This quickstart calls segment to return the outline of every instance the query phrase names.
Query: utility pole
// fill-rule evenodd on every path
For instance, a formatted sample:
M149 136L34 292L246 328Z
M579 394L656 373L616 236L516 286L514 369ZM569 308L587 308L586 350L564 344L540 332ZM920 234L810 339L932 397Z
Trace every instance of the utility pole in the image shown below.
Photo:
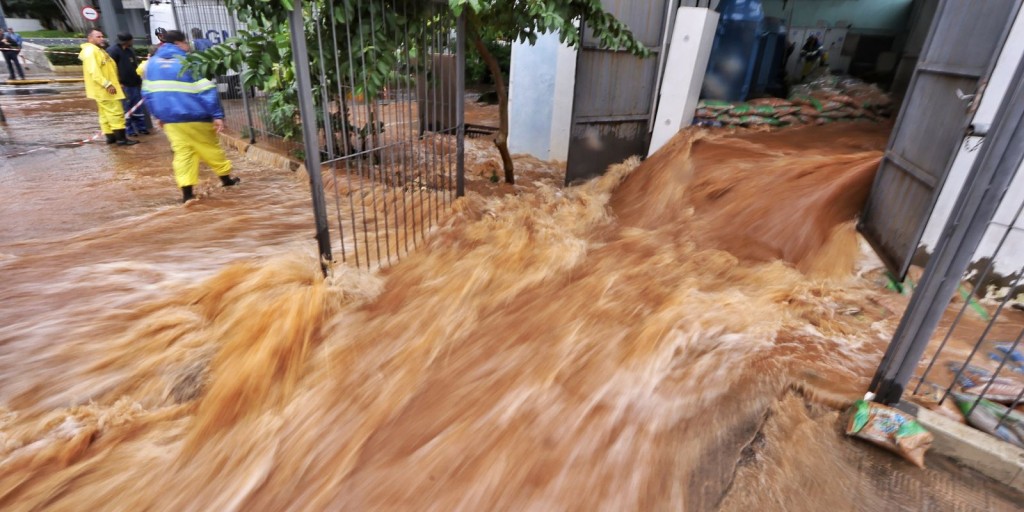
M6 32L7 28L6 17L6 15L3 9L2 3L0 3L0 31L2 31Z

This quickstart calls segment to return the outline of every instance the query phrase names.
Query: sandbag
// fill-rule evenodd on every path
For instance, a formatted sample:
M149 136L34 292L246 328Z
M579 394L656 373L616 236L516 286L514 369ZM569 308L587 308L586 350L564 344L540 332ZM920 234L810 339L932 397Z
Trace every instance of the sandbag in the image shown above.
M731 110L734 106L732 102L717 100L701 100L698 104L697 109L706 109L721 113Z
M926 430L911 416L896 409L864 400L857 400L850 411L850 417L846 431L847 435L863 439L894 452L920 468L924 469L924 458L933 441L933 435Z
M757 126L762 125L777 126L781 125L781 121L772 117L753 115L746 116L741 116L738 123L747 126Z
M792 102L788 100L781 98L768 97L764 98L759 98L751 100L748 103L752 105L759 106L768 106L776 108L792 106Z

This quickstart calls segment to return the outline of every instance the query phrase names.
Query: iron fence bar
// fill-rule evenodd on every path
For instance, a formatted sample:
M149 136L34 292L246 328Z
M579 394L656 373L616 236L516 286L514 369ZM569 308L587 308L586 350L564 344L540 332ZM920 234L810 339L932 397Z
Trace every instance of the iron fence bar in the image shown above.
M456 137L456 196L462 198L465 194L465 146L464 141L466 128L465 121L465 60L466 28L466 16L464 12L458 16L457 25L456 72L457 76L456 113L457 130Z
M403 38L402 43L402 50L406 59L406 64L409 68L408 72L413 72L414 79L412 88L406 93L411 96L406 102L406 109L402 109L402 115L406 117L406 141L411 139L412 143L403 148L401 155L403 163L402 170L403 177L402 188L411 198L410 207L413 217L413 248L416 249L416 226L423 223L416 220L416 169L420 167L416 165L416 134L412 126L417 120L413 113L413 105L419 101L419 95L416 90L416 82L419 78L418 70L413 64L413 57L410 51L409 24L404 24L402 31ZM409 19L409 3L402 3L401 9L402 17ZM420 216L423 217L423 205L420 204ZM421 193L420 198L424 198Z
M425 165L420 165L418 160L422 149L422 136L425 126L425 112L421 112L420 104L425 102L426 83L424 77L424 98L420 98L420 90L419 83L422 74L425 78L426 68L425 48L421 45L416 60L416 84L414 96L417 112L424 114L420 116L414 116L412 102L409 106L410 119L416 121L418 125L419 136L414 139L418 143L415 151L410 155L413 161L414 171L416 178L413 183L418 190L420 215L418 224L420 229L420 242L425 241L426 236L425 225L428 219L422 184L422 175ZM410 50L408 25L406 25L405 32L407 61L412 62ZM420 59L424 62L422 69L419 63ZM414 131L410 125L410 136ZM413 190L413 195L416 196L416 190ZM416 246L414 237L414 247Z
M313 19L317 41L318 51L318 61L321 75L320 94L322 103L324 136L327 156L330 159L335 157L335 152L331 122L329 94L329 84L324 59L324 52L319 9L317 4L313 4ZM319 133L317 139L319 141Z
M445 30L443 37L439 35L439 44L442 60L440 87L440 93L442 97L441 104L443 108L441 114L444 119L441 126L447 126L452 120L448 114L453 93L449 91L449 81L452 77L449 69L448 60L450 45L449 30L447 12L443 16L441 25ZM448 192L451 184L450 163L448 156L448 138L438 133L438 140L440 144L439 157L441 165L441 171L440 180L442 184L441 193L441 204L443 208L449 208L449 199Z
M952 382L947 387L943 395L939 401L940 406L951 392L953 387L974 357L982 344L983 343L1012 295L1008 293L999 304L991 319L982 333L978 341L975 345L962 366L957 371ZM1018 210L1018 213L1010 227L1006 229L1004 236L989 263L986 270L986 276L989 270L993 269L996 256L999 254L1006 239L1020 215L1021 210ZM1016 288L1019 284L1024 274L1020 274L1014 280L1011 290ZM983 280L979 279L975 288L983 284ZM969 301L965 301L964 309L968 306ZM1024 202L1020 207L1024 210ZM948 338L952 331L946 334ZM989 390L987 385L985 391ZM973 413L973 404L971 410Z
M363 4L362 0L358 0L357 15L359 30L360 61L364 70L362 74L363 92L363 101L367 115L365 125L367 138L370 144L375 146L377 141L375 135L372 102L369 93L367 78L365 52L366 45L363 39L364 26L362 16L362 10ZM381 261L381 255L379 233L379 229L376 187L376 180L374 176L374 155L371 155L367 168L366 176L370 182L372 202L374 229L375 235L374 239L378 265ZM366 225L365 212L365 196L363 200L364 208L364 225ZM371 268L368 254L367 256L367 270ZM370 31L374 33L374 29L371 24Z
M965 188L958 197L954 213L947 222L933 255L871 383L870 390L875 393L875 401L891 404L898 403L929 341L986 231L1010 182L1024 159L1024 65L1018 65L1012 81L1012 88L1004 98L987 141L973 166L968 179L977 181L981 186Z
M440 164L437 157L437 133L439 122L438 117L442 114L438 97L440 87L439 78L441 71L436 68L440 65L443 71L443 54L439 53L439 39L436 26L440 25L440 18L435 11L435 24L434 37L427 41L431 49L429 53L432 78L428 82L431 86L429 94L432 102L428 111L431 117L430 128L430 142L427 147L430 153L431 168L430 181L432 188L432 193L428 196L433 202L431 209L432 217L430 227L434 226L435 222L439 222L440 199L438 194L439 186Z
M422 93L423 97L416 102L421 112L419 117L420 125L420 151L423 156L423 177L420 182L421 192L426 188L429 192L432 188L433 167L432 154L429 150L429 132L432 127L432 120L433 108L431 92L432 52L427 35L424 31L421 35L421 57L423 62L422 77L423 82ZM424 217L422 223L425 229L423 238L425 242L427 232L432 226L433 205L430 192L425 196L426 202L423 206ZM417 94L421 93L418 89Z
M1022 203L1015 214L1013 222L1010 223L1010 228L1005 230L991 258L975 282L973 290L978 290L984 284L988 277L994 269L996 257L1002 250L1014 226L1024 210L1024 203ZM961 307L949 329L946 333L937 351L931 360L913 392L917 393L932 369L938 357L942 352L969 306L970 302L969 297ZM952 386L951 385L943 395L940 404L945 400ZM959 378L964 368L962 368L956 374L955 380ZM969 190L973 188L973 183L966 188Z
M945 393L938 403L941 405L951 392L955 382L959 380L961 376L975 356L986 339L991 330L1011 296L1008 293L999 304L991 320L983 331L978 341L973 348L962 366L956 373L953 382L947 387ZM1020 282L1020 276L1015 281L1011 289L1015 288ZM991 382L991 378L983 391L987 391ZM970 412L966 415L970 417ZM974 410L972 405L971 411Z
M396 260L401 262L402 254L402 244L399 240L403 231L407 239L408 234L407 226L408 218L406 195L400 185L400 181L398 165L399 159L396 155L396 151L387 151L388 168L391 176L391 184L393 188L392 199L396 224L395 229L395 246ZM395 59L393 71L385 82L388 95L394 95L390 98L386 95L384 99L388 102L382 110L383 121L385 129L383 131L383 139L386 144L389 134L394 140L398 124L396 120L397 96L400 86L401 70L397 56L392 54ZM402 231L398 227L398 205L399 195L401 199L402 221ZM388 32L388 37L397 37L396 29ZM393 126L392 131L388 131L387 126L389 122ZM408 253L407 240L405 240L405 248Z
M343 75L338 57L340 53L337 34L335 15L334 0L329 0L329 10L328 17L331 27L334 59L336 72L340 75L336 78L341 111L341 125L344 148L344 153L350 152L350 133L348 133L348 104L345 98L343 87ZM338 188L337 180L339 179L336 165L332 165L332 175L334 179L334 189L340 240L343 262L347 263L344 232L343 227L340 192ZM351 178L347 165L345 169L351 205ZM359 267L358 256L358 246L355 244L356 252L356 267ZM353 216L352 232L355 239L356 228ZM354 212L353 207L349 210Z
M1021 342L1022 337L1024 337L1024 329L1022 329L1011 346L1008 353L1004 356L996 370L986 384L981 393L980 393L972 404L966 415L968 420L976 407L988 392L994 382L998 377L1005 365L1007 361L1011 356L1013 352ZM1007 298L1009 298L1011 294L1007 293ZM966 361L964 367L968 364Z
M432 88L433 59L432 50L427 34L423 32L422 37L423 79L424 84L423 91L423 99L418 104L422 110L420 131L421 149L424 155L424 178L421 184L421 192L425 187L428 191L433 189L433 180L434 170L432 154L430 147L429 133L433 126L432 118L435 107L433 103ZM426 217L422 220L428 232L433 224L433 194L428 192L424 209Z
M355 121L356 106L354 104L356 100L355 87L356 81L352 61L352 49L351 30L348 30L352 21L346 18L345 22L346 26L345 36L347 45L346 50L348 57L347 63L349 72L350 81L349 85L352 93L352 104L349 109L350 113ZM354 251L356 258L356 266L360 267L359 255L358 232L355 212L355 208L351 178L351 169L346 165L346 172L349 177L348 198L349 196L351 217L353 226L353 233ZM369 251L367 227L365 223L365 202L361 200L363 215L363 227L365 251L365 255L368 260L369 257ZM360 175L361 180L361 162L357 160L357 171ZM367 264L369 268L369 262Z
M391 227L389 213L388 197L387 192L389 187L385 178L385 152L381 148L377 154L377 158L371 160L371 168L376 170L381 182L381 194L384 213L385 237L385 252L388 265L392 265L391 254L390 231ZM370 132L374 137L374 146L380 147L386 141L384 131L386 123L378 119L378 113L384 112L380 107L380 96L382 91L376 91L372 105L373 114L370 119ZM370 36L371 44L375 44L377 38L376 31L376 21L373 9L370 9ZM379 70L377 57L378 52L373 52L372 69ZM380 233L378 229L376 236L379 245ZM363 61L365 67L365 52L363 52ZM374 203L376 206L376 193L374 193ZM377 215L375 210L375 220ZM382 127L379 131L378 126ZM376 165L372 164L376 161Z
M302 0L295 0L289 19L291 44L292 49L305 152L305 164L310 184L321 267L325 275L329 272L329 262L333 261L320 165L319 150L317 141L316 112L310 95L305 93L311 90L311 80L304 28Z
M446 207L450 209L454 200L454 175L454 158L452 154L450 142L452 142L449 137L445 137L444 144L444 150L447 181L445 191L445 196L447 200ZM452 117L451 110L454 106L449 103L459 101L457 94L457 90L450 90L450 86L454 86L457 79L454 75L457 70L457 62L455 62L455 70L451 66L447 66L449 79L448 85L446 85L445 92L448 97L446 108L446 116L448 123L455 124L457 120ZM452 43L452 19L449 13L446 13L445 30L445 41L446 55L453 59L457 60Z

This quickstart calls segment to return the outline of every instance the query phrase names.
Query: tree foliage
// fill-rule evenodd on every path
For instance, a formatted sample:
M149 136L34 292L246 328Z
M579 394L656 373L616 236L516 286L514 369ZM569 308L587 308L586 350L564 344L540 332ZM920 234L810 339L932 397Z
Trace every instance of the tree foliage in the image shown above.
M476 20L477 29L493 38L532 44L536 43L538 35L548 33L558 33L561 42L577 48L581 42L579 20L586 20L586 24L603 47L620 49L641 57L650 56L650 50L635 38L627 26L602 8L600 0L448 0L450 6L456 15L467 9Z
M314 0L302 3L304 28L311 68L325 73L313 72L313 91L340 91L343 83L351 85L351 96L375 97L390 83L411 78L417 70L402 68L402 62L417 61L422 51L417 41L437 30L441 19L436 15L434 2L422 0ZM562 42L577 47L582 42L579 26L581 19L600 44L646 58L650 53L625 25L603 9L599 0L447 0L449 8L457 15L466 12L472 45L487 64L495 83L499 99L501 122L495 143L501 154L507 182L514 183L513 164L507 148L508 104L504 75L497 60L487 48L485 41L515 41L534 44L541 33L557 32ZM235 12L242 26L236 36L210 49L190 56L187 64L196 72L211 77L232 70L241 70L244 86L257 87L269 94L272 122L277 133L293 137L297 132L295 75L292 60L288 22L294 0L225 0L229 10ZM346 105L345 123L350 132L362 130L349 125ZM324 101L320 94L312 94L317 103ZM345 103L345 93L333 98Z

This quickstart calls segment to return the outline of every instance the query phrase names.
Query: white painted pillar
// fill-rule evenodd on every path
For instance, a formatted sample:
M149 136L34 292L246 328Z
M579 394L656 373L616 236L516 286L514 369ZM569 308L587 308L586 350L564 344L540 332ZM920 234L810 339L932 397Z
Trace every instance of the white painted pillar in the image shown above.
M526 153L542 160L556 160L563 161L567 160L575 79L576 50L560 43L558 34L543 34L538 37L536 44L514 43L512 48L509 93L509 148L512 153Z
M680 7L677 14L666 64L650 147L648 155L653 154L671 139L679 131L692 123L708 63L720 13L704 8Z

